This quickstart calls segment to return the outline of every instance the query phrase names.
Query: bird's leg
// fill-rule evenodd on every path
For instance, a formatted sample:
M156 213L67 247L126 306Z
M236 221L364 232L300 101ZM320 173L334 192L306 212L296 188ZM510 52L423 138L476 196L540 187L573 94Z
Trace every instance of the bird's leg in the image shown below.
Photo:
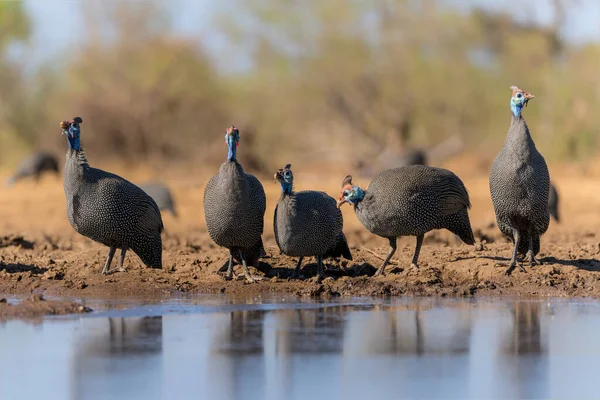
M423 241L424 239L424 234L423 234L416 236L416 246L411 265L411 267L418 268L418 259Z
M234 278L234 274L233 270L234 260L233 251L230 250L230 254L228 266L226 273L224 276L225 281L226 280L230 280Z
M374 275L374 277L381 275L385 275L385 268L394 254L396 250L397 246L397 239L395 238L389 238L390 246L390 250L386 258L381 266Z
M123 247L121 250L121 253L118 265L116 271L125 272L127 271L125 267L124 266L125 256L128 249L128 247L124 246Z
M256 282L254 278L251 275L248 269L248 267L246 261L245 255L241 249L239 252L240 258L242 262L243 272L245 276L248 283L254 283Z
M109 272L110 265L116 251L116 247L110 247L107 259L106 260L104 267L101 273L106 276Z
M300 271L301 265L303 261L303 257L301 256L298 261L295 271L293 275L293 278L299 278L300 276Z
M538 265L542 265L541 261L535 258L533 247L533 242L534 238L533 234L530 233L530 235L528 255L530 263L530 266Z
M121 250L120 258L116 269L108 270L103 274L107 275L112 274L118 272L125 272L127 271L125 267L123 266L126 252L128 249L125 245ZM115 250L116 252L116 247Z
M518 266L522 272L527 272L524 267L520 264L518 262L517 255L520 242L521 238L519 233L517 230L513 230L514 246L513 254L510 262L506 271L505 270L505 275L510 275L514 269Z
M317 283L319 283L323 280L325 276L324 277L323 258L320 254L320 256L317 256L318 267L317 270Z

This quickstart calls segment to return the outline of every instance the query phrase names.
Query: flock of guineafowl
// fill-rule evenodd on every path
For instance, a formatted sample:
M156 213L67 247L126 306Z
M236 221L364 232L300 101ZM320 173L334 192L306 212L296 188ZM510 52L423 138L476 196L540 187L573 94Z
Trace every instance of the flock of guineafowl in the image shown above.
M409 165L384 171L375 176L366 190L354 184L350 175L344 177L338 201L321 191L293 191L294 179L290 163L273 175L281 187L281 196L275 209L274 222L275 239L282 254L299 258L295 271L297 277L304 257L316 257L318 264L317 280L324 278L323 259L330 257L342 257L351 260L352 255L343 232L343 219L340 208L345 202L352 206L359 220L370 232L389 240L390 250L375 276L385 274L385 269L396 250L396 239L401 236L416 236L416 245L411 265L416 268L425 233L437 229L448 229L468 245L476 244L467 211L471 206L467 189L459 177L449 170L425 165L420 160ZM80 142L82 118L77 117L61 123L62 133L67 137L68 147L64 172L64 188L67 206L67 218L74 229L82 235L110 247L102 274L124 271L123 264L126 252L131 248L149 268L162 268L162 247L161 234L163 226L160 210L167 209L176 215L173 199L167 187L157 181L137 186L119 176L90 166ZM505 142L492 165L489 184L498 227L515 245L506 270L508 275L517 267L525 271L519 257L533 265L540 262L535 258L540 249L540 238L548 228L551 213L558 221L557 192L551 184L545 160L536 148L522 113L523 109L535 96L511 85L510 111L511 122ZM229 250L229 262L225 278L232 278L234 263L241 264L247 282L255 282L248 269L266 255L262 240L266 202L263 186L256 177L244 171L237 159L240 132L233 126L226 129L227 159L207 184L204 193L204 210L207 228L211 238L216 244ZM43 171L59 171L56 159L49 153L37 153L24 161L8 183L13 183L23 177L32 175L36 180ZM110 269L116 249L122 249L117 268Z

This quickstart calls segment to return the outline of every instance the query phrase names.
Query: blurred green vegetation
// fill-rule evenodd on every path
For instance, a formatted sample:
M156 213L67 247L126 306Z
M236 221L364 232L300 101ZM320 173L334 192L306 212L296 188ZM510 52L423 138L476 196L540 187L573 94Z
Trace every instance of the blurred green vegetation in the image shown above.
M0 2L0 139L4 144L18 142L31 148L45 147L63 151L66 143L59 139L58 121L78 115L84 117L84 144L96 158L158 163L222 159L224 128L234 122L241 130L242 161L266 172L287 162L354 163L359 159L369 161L386 150L413 147L429 148L457 135L468 149L493 159L509 126L509 86L517 85L537 96L524 113L538 146L549 160L582 160L595 153L600 132L599 89L600 43L572 44L560 36L564 11L557 0L555 22L544 27L517 20L507 14L452 8L447 2L431 0L332 0L324 1L264 0L229 0L214 19L213 31L225 38L227 45L215 59L206 55L204 38L184 38L175 34L165 2L91 2L81 5L85 42L58 55L53 65L43 65L33 74L25 74L27 60L11 60L6 51L16 41L26 41L33 29L20 2ZM248 57L249 67L233 74L225 67ZM0 154L12 152L7 145L0 147Z

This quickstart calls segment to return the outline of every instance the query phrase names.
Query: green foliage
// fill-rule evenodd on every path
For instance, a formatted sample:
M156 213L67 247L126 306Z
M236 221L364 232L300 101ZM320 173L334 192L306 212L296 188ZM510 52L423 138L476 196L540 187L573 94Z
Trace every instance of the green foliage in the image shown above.
M46 66L32 79L22 76L22 66L0 61L1 137L17 136L31 145L65 145L47 132L56 132L58 120L81 115L85 122L84 143L95 153L133 161L185 159L198 156L222 158L222 134L225 127L233 122L242 129L243 159L256 168L288 162L290 154L305 161L351 162L360 157L368 161L384 151L409 146L432 146L458 135L469 148L487 147L492 156L501 144L509 126L509 86L517 85L537 96L526 110L527 121L546 158L579 159L592 155L598 142L600 114L594 112L600 101L597 80L600 58L600 43L576 45L562 41L559 26L541 27L518 21L508 15L477 10L457 11L442 1L381 0L377 1L342 0L314 1L278 0L231 0L221 5L222 14L215 16L214 30L230 44L213 61L204 53L202 40L177 37L173 32L166 2L82 2L86 43L59 56L53 70ZM15 40L27 38L30 27L20 2L0 2L0 51ZM239 73L224 73L221 67L233 64L247 56L251 67Z

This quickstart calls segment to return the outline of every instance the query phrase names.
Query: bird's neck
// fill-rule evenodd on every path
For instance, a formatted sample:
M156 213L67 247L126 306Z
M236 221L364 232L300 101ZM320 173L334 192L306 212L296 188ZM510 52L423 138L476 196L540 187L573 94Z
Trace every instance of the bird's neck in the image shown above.
M511 119L511 124L505 142L505 147L511 152L520 154L524 152L528 153L532 145L534 145L525 119L520 115L516 117L513 115Z
M237 155L236 157L237 150L237 146L234 142L233 144L228 144L228 153L227 160L231 162L236 162L237 164Z
M293 184L291 183L284 182L280 182L282 193L282 197L285 196L289 196L293 194Z
M78 151L70 147L67 151L65 168L67 171L71 170L83 172L85 170L89 167L88 161L84 151L81 146Z

